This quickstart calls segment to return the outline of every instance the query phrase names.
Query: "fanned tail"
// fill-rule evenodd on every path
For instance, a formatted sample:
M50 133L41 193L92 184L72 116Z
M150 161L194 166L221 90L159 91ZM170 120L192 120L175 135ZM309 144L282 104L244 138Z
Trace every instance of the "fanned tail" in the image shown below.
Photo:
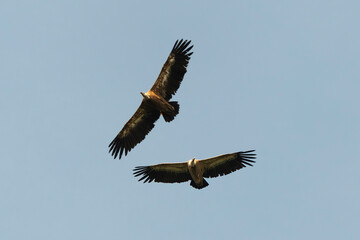
M207 187L209 185L205 179L203 179L203 183L198 185L197 185L192 179L190 185L195 188L200 190L201 189Z
M174 101L172 101L168 103L170 104L170 105L174 107L174 111L175 112L167 113L162 112L163 117L166 122L171 122L179 112L179 110L180 106L179 106L178 102Z

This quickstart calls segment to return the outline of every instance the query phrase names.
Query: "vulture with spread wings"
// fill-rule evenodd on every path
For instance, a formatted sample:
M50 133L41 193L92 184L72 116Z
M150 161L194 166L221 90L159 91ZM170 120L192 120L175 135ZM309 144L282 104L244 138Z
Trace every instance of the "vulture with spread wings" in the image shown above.
M187 162L177 163L166 163L149 166L140 166L133 169L135 177L141 177L139 181L149 182L177 183L191 181L190 185L195 188L201 189L209 185L204 178L223 176L240 169L246 167L246 165L251 166L255 163L254 159L256 158L255 150L251 150L249 151L232 153L230 154L226 154L211 158L200 160L192 159Z
M172 121L179 112L179 104L175 101L169 101L176 92L180 85L186 72L186 68L192 54L191 50L193 46L188 47L191 41L181 39L176 41L170 54L162 68L160 74L152 87L148 92L144 93L141 92L143 99L139 107L135 113L125 125L123 128L109 145L109 151L115 159L118 155L120 159L124 151L125 157L137 144L141 142L152 129L155 123L162 114L165 121L168 122Z

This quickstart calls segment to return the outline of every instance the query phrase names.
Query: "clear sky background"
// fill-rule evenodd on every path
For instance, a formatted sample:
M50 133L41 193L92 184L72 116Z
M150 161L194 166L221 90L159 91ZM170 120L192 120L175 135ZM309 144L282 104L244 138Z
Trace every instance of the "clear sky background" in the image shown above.
M33 1L5 1L0 1L0 160L0 239L35 239L39 240L88 239L355 239L360 239L360 107L360 62L359 1L217 1ZM180 38L191 39L194 45L192 57L182 85L173 99L180 102L180 113L172 123L159 119L153 131L122 160L114 160L108 152L108 145L138 107L142 98L139 91L146 91L152 86L175 41ZM220 178L208 179L210 186L200 191L189 186L189 182L180 184L141 183L131 174L134 166L186 161L194 157L203 158L256 148L257 160L255 165Z

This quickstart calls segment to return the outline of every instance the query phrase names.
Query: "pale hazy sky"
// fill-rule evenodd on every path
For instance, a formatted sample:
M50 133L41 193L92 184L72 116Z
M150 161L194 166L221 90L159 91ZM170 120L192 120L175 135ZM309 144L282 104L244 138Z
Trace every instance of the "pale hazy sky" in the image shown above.
M205 1L6 1L0 1L0 147L0 239L35 239L39 240L88 239L316 239L360 239L360 174L360 62L359 1L231 1L212 3ZM141 103L140 91L147 91L153 84L175 41L180 38L191 39L194 45L192 57L182 85L173 99L180 102L180 113L172 123L160 119L151 133L122 160L113 160L106 147ZM131 175L134 166L186 161L194 157L203 158L255 148L258 157L255 165L220 178L208 179L210 186L200 191L184 183L180 184L140 183Z

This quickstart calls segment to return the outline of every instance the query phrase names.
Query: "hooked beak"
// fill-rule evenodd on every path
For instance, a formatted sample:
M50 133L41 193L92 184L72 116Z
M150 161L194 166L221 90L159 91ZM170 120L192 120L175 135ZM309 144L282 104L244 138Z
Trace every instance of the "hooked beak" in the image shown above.
M145 93L141 92L140 93L145 99Z

